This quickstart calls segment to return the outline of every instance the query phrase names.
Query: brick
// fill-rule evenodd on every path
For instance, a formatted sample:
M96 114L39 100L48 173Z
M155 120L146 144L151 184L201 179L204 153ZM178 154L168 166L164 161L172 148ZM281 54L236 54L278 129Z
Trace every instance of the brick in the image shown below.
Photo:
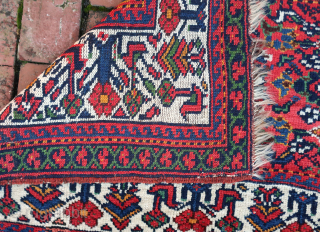
M10 102L13 88L14 78L14 71L13 67L5 66L0 66L0 110L2 109Z
M10 17L16 18L17 16L17 12L19 5L19 0L3 0L1 1L0 2L0 14L4 14L8 17L12 16Z
M91 11L90 10L89 15L87 20L87 24L86 31L88 31L95 26L104 18L107 16L108 12Z
M44 63L51 63L67 49L77 41L79 34L81 11L81 0L24 0L21 34L18 52L18 56L20 60Z
M3 65L14 66L15 55L16 47L17 33L16 18L12 17L13 16L8 16L4 13L0 13L0 65Z
M91 5L98 6L103 6L108 8L115 7L120 4L123 0L90 0Z
M35 79L48 67L48 65L38 64L28 63L26 64L25 64L20 67L19 80L17 93L19 93L23 90Z

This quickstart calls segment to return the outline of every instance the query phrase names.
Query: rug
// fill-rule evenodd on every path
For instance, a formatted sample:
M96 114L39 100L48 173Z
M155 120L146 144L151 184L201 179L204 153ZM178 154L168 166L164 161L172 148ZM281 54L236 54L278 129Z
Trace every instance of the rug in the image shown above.
M251 178L259 165L259 152L253 152L254 106L250 70L249 7L247 1L224 1L132 0L122 3L97 25L66 51L29 86L7 105L0 116L0 154L3 165L0 176L1 183L41 183L45 180L52 183L73 182L92 182L96 181L157 183L163 181L182 183L201 182L206 183L238 181Z
M236 117L239 121L239 114L227 112L232 105L232 110L253 104L254 112L246 115L248 122L253 122L251 134L243 128L233 134L227 129L227 137L237 144L242 144L251 137L251 161L247 164L250 172L237 174L243 167L247 153L228 146L224 148L224 158L215 154L210 165L228 160L226 154L230 154L230 166L226 166L208 178L200 172L196 178L189 175L192 168L181 177L160 180L166 176L141 176L126 173L118 179L113 179L106 175L99 179L97 170L104 165L98 161L107 160L104 169L112 162L118 162L116 154L119 144L105 150L97 148L102 140L90 141L95 156L84 147L87 153L79 149L72 153L66 152L64 144L77 147L77 133L90 133L116 132L128 133L130 124L123 130L108 130L94 127L98 120L107 120L105 105L101 105L101 115L94 108L86 114L97 113L93 120L87 115L90 127L76 130L68 125L81 116L68 117L66 125L61 123L61 118L49 118L58 125L58 129L51 129L42 120L51 114L42 114L42 118L14 121L14 106L31 111L30 104L41 104L43 98L37 99L35 93L45 94L47 83L52 80L48 93L55 88L60 90L55 94L69 95L71 80L88 89L87 100L94 91L85 80L90 74L102 77L102 71L96 68L96 72L73 71L74 80L69 70L79 70L72 62L83 55L74 56L70 49L40 76L33 85L18 96L22 98L31 93L35 95L24 102L17 103L15 98L1 114L2 125L7 125L7 130L3 130L7 139L34 138L35 144L17 144L10 142L6 144L6 151L0 158L3 176L0 192L0 228L5 231L191 231L246 231L263 232L320 231L319 192L320 174L320 120L319 116L320 98L320 59L319 55L320 25L320 4L315 1L270 0L250 2L250 25L248 33L248 55L240 62L252 61L247 69L239 62L227 83L225 90L231 89L236 92L227 96L226 118ZM161 64L148 66L148 61L158 62L158 57L143 59L144 54L142 43L147 43L147 39L141 36L132 43L133 47L142 49L132 55L138 58L131 64L137 67L134 77L127 76L128 80L138 80L136 89L143 93L149 91L141 78L149 75L149 67L154 69L155 76L159 75L159 79L151 79L156 92L147 94L148 98L158 98L159 115L154 111L148 125L153 124L155 118L161 119L161 100L157 91L164 78ZM152 30L143 18L152 14L134 14L129 7L146 7L146 5L124 3L98 26L96 35L105 45L112 35L99 34L101 30L113 25L110 31L125 27L128 33L132 30ZM167 47L179 49L179 44L174 45L182 32L175 35L174 30L184 23L180 15L187 4L200 5L204 1L173 1L167 1L172 4L178 2L180 9L175 17L173 8L159 8L154 30L159 29L162 39L169 33L171 39L163 40ZM218 1L207 2L214 6L225 6L223 14L234 23L239 23L231 17L240 16L249 2L239 0ZM245 33L239 29L247 24L243 23L223 32L226 47L245 42ZM108 99L117 96L126 96L126 91L121 95L115 91L115 77L106 80L108 92L103 92L103 83L96 92ZM70 173L83 164L98 167L90 173L94 178L83 175L83 179L72 180ZM69 169L67 174L61 172L52 178L41 169L42 165L48 173L59 166L67 167L67 157L72 157L78 164ZM84 95L75 95L73 100L61 98L67 105L64 112L70 111L72 105L76 112L85 106L81 97L77 105L74 100ZM157 168L166 166L167 161L173 163L179 158L184 165L188 158L196 159L189 153L186 159L174 153L161 163L160 154ZM252 92L253 100L247 104L248 93L239 86L232 89L231 84L244 79L247 74L247 86ZM184 85L187 81L192 68L188 59L189 68L185 77L181 71L176 81L171 80L169 86L177 92L179 78ZM101 54L107 55L110 50L116 54L113 60L105 60L111 67L116 67L118 39L114 39L111 47ZM123 100L118 100L125 116L114 121L132 122L136 116L131 116ZM55 156L52 161L44 164L39 152L30 156L24 151L41 148L48 157ZM65 153L52 152L51 142L40 142L42 136L50 136ZM161 25L162 10L166 11L165 19L180 20L176 27L169 23ZM166 151L168 146L158 145L160 150L147 156L145 151L138 161L149 160L162 149ZM121 73L121 69L128 70L127 61L107 72L114 74ZM220 48L215 53L226 51L226 67L233 68L232 60L227 54L233 47L224 50ZM19 163L22 167L15 177L9 173L16 168L16 157L26 161ZM30 128L23 133L17 129L10 132L11 128L20 124ZM33 177L23 173L38 173L33 169L25 170L27 166L37 165L39 174ZM80 51L99 51L85 44L83 49L70 48ZM202 164L209 159L204 150L200 155ZM186 103L198 103L187 96L178 110ZM58 141L60 134L68 135L71 140ZM59 103L52 115L61 115ZM36 122L43 123L42 130L31 125ZM134 146L134 153L141 146L125 143L125 147ZM170 61L170 56L164 64L171 66L178 63ZM128 37L122 37L120 44L128 43ZM199 24L197 20L191 24L186 23L186 28ZM121 59L130 53L126 50L119 55ZM63 70L58 80L47 74L56 75ZM202 66L190 62L194 70ZM133 24L127 23L133 17L138 21ZM171 113L166 120L171 120L177 113ZM12 155L15 149L20 151L19 156ZM116 107L111 110L110 117L117 111ZM173 77L169 67L165 73ZM118 79L119 86L125 86L123 81ZM115 13L127 9L127 14ZM94 159L98 162L90 163L89 158ZM38 92L30 91L37 86ZM138 125L134 132L139 135ZM143 66L145 71L136 71ZM215 20L219 24L227 21ZM97 86L98 80L90 84ZM201 82L200 93L204 90ZM208 149L218 151L218 147ZM207 19L214 15L206 14ZM189 11L197 9L194 5ZM237 173L231 173L235 167ZM145 135L152 130L145 130ZM270 154L270 146L274 152ZM220 66L219 71L225 70ZM239 181L245 177L249 179ZM191 42L185 39L186 44ZM64 78L70 82L65 83Z

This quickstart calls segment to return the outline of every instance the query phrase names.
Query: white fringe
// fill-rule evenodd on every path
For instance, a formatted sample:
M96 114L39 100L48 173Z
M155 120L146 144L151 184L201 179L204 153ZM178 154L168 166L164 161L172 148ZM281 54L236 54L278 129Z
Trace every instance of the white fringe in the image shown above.
M252 72L251 72L253 84L253 108L254 112L253 135L253 155L252 159L253 163L253 176L262 179L262 176L258 173L261 173L260 167L267 163L272 162L271 154L275 153L272 149L274 142L268 142L269 139L273 138L273 134L265 131L265 129L269 126L266 120L269 116L268 112L265 111L265 105L273 105L274 103L267 92L267 87L264 86L265 82L265 77L268 76L269 72L263 68L257 66L254 63L257 58L267 55L263 49L263 45L265 42L261 40L252 39L252 51L251 62ZM267 0L250 0L250 28L249 32L250 34L254 32L260 24L264 17L264 9L267 4Z

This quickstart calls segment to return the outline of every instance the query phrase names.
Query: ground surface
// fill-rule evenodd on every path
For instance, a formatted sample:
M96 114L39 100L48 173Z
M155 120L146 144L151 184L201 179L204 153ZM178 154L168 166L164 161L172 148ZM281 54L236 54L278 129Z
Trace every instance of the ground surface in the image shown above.
M26 87L52 62L78 39L82 35L96 24L107 15L111 8L117 5L122 0L2 0L0 3L0 110L15 96Z

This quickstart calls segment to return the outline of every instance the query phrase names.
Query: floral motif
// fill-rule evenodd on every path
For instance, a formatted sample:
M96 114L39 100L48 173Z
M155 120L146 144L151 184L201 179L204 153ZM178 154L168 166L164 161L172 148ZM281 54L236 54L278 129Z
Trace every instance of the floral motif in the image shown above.
M240 110L242 108L243 94L242 95L241 91L232 91L231 95L230 96L230 100L233 100L233 107L237 109L238 110Z
M241 76L245 74L246 70L242 63L242 61L238 62L234 62L232 66L232 69L233 73L232 77L237 81L239 80L239 76Z
M219 158L220 158L220 154L214 150L213 153L212 153L208 156L207 163L210 167L215 168L215 167L219 166L220 163Z
M243 1L239 0L231 0L230 4L231 2L230 10L233 16L234 15L235 15L237 11L238 10L243 8Z
M10 154L6 154L5 158L1 157L0 162L1 167L2 165L2 169L7 169L8 172L12 171L12 170L14 167L13 158Z
M65 164L65 159L62 158L65 157L65 151L62 149L61 148L58 156L57 151L55 154L54 152L53 159L54 159L56 164L59 165L59 168L63 168Z
M88 100L92 105L93 106L95 111L98 115L99 117L104 114L105 116L109 116L112 112L112 111L118 104L120 100L120 98L117 93L113 90L111 85L107 82L103 87L102 84L98 82L95 86Z
M0 213L6 217L9 216L14 213L20 210L19 204L12 199L11 196L11 187L7 185L5 186L4 187L4 198L1 198L0 201Z
M233 135L234 133L233 139L235 143L239 143L241 139L243 139L246 135L246 131L243 130L243 126L235 126L233 129Z
M239 231L239 229L241 229L242 224L240 220L235 217L231 215L227 215L227 216L223 218L216 223L218 228L222 229L221 230L221 231L232 232Z
M128 150L124 147L123 151L120 152L119 161L119 162L125 166L127 166L127 165L129 162L129 157L128 159L129 154Z
M139 157L140 161L140 162L143 166L144 169L147 167L150 162L151 161L147 158L150 158L150 154L149 150L145 150L147 151L140 153Z
M78 114L80 111L82 104L83 106L83 100L78 96L73 95L75 94L69 94L69 95L63 98L62 101L62 105L65 109L67 114L72 118L75 118Z
M157 91L157 93L159 97L160 98L163 105L167 107L171 106L176 96L176 93L174 85L168 80L163 80Z
M159 19L159 24L162 30L168 35L170 35L172 31L176 28L180 20L179 18L180 6L177 0L162 0L160 5L160 9L162 13L162 14Z
M38 159L40 156L40 154L34 149L32 149L32 151L28 156L27 162L30 166L34 165L34 168L39 168L40 166L40 160Z
M237 26L228 26L226 32L227 35L229 35L229 41L233 43L234 45L238 45L240 41L239 35L239 31Z
M280 232L293 232L291 231L300 232L310 232L314 231L307 223L303 223L301 226L298 222L295 222L289 225Z
M201 232L206 231L206 227L210 225L212 223L211 222L208 218L203 212L199 210L194 212L190 209L183 212L178 216L175 219L174 217L174 221L178 224L178 228L182 231L187 231L192 229L197 232Z
M165 214L159 210L157 209L155 209L149 212L144 215L143 216L142 220L151 227L151 228L156 229L162 226L170 221L170 218Z
M233 157L232 165L232 169L236 169L238 168L240 169L243 165L244 164L240 161L244 158L243 157L239 151L236 156Z
M85 167L87 164L87 159L85 157L87 156L87 152L85 148L83 147L82 146L82 150L78 152L78 156L76 157L76 161L80 164Z
M172 163L172 159L171 161L172 156L171 152L167 149L165 153L163 153L160 159L160 163L163 165L165 165L165 167L170 167Z
M124 98L124 101L127 106L127 109L130 115L133 117L137 114L143 102L144 98L142 93L136 89L134 89L132 90L127 92Z
M83 223L83 222L87 225L92 228L97 225L97 220L102 217L102 212L98 209L99 208L90 201L84 203L79 200L79 201L76 202L72 204L65 210L65 214L69 216L70 216L70 221L73 226L77 226Z
M195 166L195 160L194 162L195 156L196 155L192 152L190 152L189 156L187 155L184 156L183 159L185 166L189 168L187 169L190 170Z
M108 150L105 148L102 150L103 151L99 153L98 157L100 164L104 169L108 164L108 158L107 158L109 154Z

